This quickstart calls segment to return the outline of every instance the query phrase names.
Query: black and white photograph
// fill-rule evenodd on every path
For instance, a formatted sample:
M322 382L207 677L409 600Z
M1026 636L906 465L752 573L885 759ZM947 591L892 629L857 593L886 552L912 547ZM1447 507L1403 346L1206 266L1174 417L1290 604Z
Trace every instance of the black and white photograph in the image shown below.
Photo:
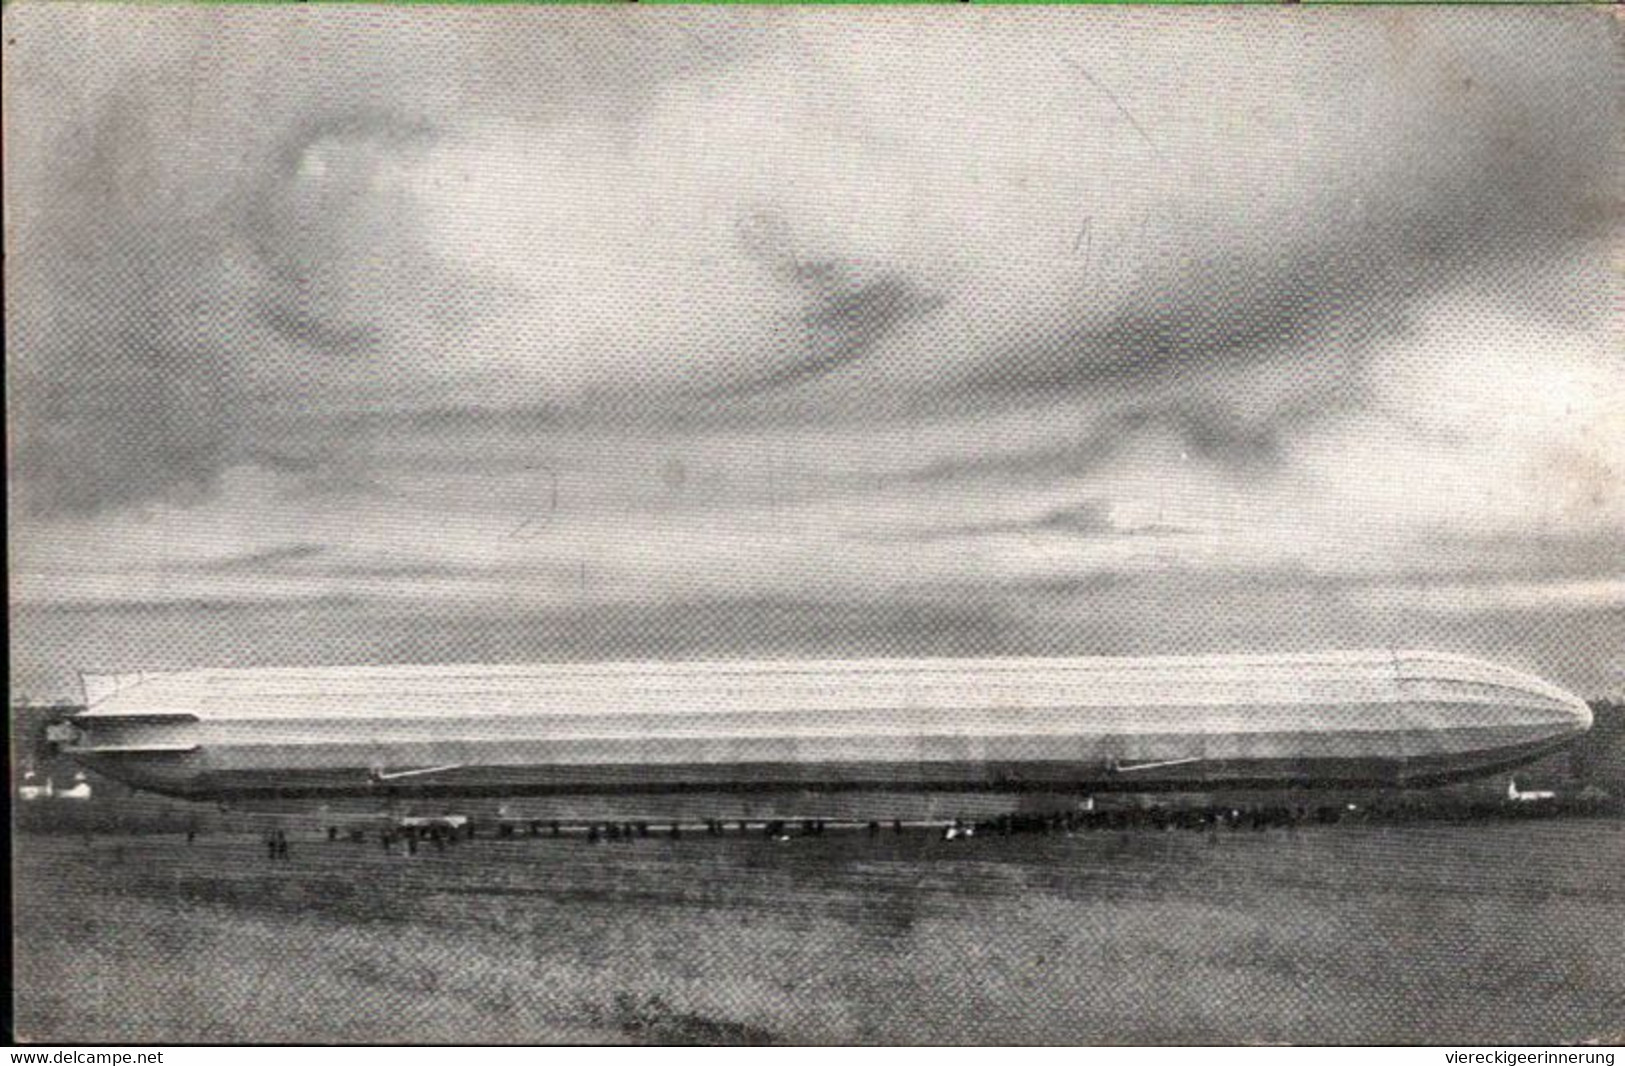
M1618 6L230 5L17 0L4 6L4 236L11 742L12 1040L50 1045L1408 1045L1590 1047L1625 1043L1625 21Z

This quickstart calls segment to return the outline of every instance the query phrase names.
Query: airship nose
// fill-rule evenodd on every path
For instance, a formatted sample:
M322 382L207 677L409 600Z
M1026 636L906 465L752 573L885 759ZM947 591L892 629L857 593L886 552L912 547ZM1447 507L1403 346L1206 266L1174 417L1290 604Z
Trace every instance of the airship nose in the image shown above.
M1539 701L1540 705L1550 714L1563 735L1578 735L1589 730L1593 723L1593 712L1588 703L1579 697L1555 685L1527 674L1513 674L1519 687Z
M1594 719L1593 712L1589 704L1581 698L1571 695L1567 695L1566 704L1573 717L1573 732L1577 734L1587 732L1592 727Z

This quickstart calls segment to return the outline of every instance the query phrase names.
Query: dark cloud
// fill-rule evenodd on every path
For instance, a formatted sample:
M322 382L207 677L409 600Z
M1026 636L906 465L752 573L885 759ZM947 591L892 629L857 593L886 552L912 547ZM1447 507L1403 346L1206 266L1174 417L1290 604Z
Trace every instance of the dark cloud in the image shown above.
M791 331L790 351L779 359L778 364L723 389L723 395L750 395L789 387L843 368L873 352L894 333L943 306L946 298L898 272L859 261L807 256L800 249L788 223L774 212L757 212L740 226L740 240L747 254L785 284L799 292L806 306Z
M1249 413L1216 397L1178 393L1170 396L1129 397L1064 437L1040 443L933 460L888 477L888 481L919 484L978 478L1044 482L1090 474L1145 441L1172 438L1193 457L1242 473L1267 474L1277 468L1287 453L1286 439L1293 430L1342 411L1339 399L1311 394L1265 404Z
M736 34L707 15L669 33L617 18L564 16L516 28L510 12L471 13L455 25L383 12L376 20L262 11L223 21L219 12L123 11L102 20L7 8L7 322L14 501L30 515L85 514L156 499L198 500L225 467L242 460L266 400L316 413L391 373L356 358L389 354L421 315L449 334L468 323L470 281L416 246L410 205L369 201L371 171L433 145L440 131L428 116L455 114L463 93L498 111L544 122L583 105L612 121L630 121L662 87L736 61L776 36ZM313 155L326 153L330 179L319 193L306 178ZM410 406L423 404L403 382Z
M1290 395L1280 410L1258 417L1233 395L1164 403L1133 416L1175 425L1195 450L1252 465L1279 454L1287 429L1363 406L1365 361L1376 344L1406 334L1417 310L1465 282L1494 285L1507 309L1534 316L1551 313L1552 285L1534 281L1542 271L1616 235L1623 217L1619 184L1625 95L1581 92L1536 67L1513 66L1478 30L1456 34L1396 12L1392 26L1416 48L1409 68L1392 73L1392 93L1414 93L1431 135L1396 137L1385 128L1399 121L1361 112L1351 97L1348 124L1373 129L1368 162L1333 181L1336 197L1280 231L1280 242L1260 255L1183 237L1180 226L1200 227L1204 220L1179 214L1141 219L1189 264L1173 278L1140 288L1102 317L1087 290L1079 294L1076 315L984 361L951 386L956 404L1049 403L1062 396L1097 397L1125 388L1155 389L1160 381L1222 383L1228 374L1291 358L1279 371L1309 383L1314 396ZM1617 85L1619 50L1605 32L1569 39L1575 61ZM1070 63L1149 144L1151 136L1118 97L1076 61ZM1543 14L1523 25L1538 36L1563 27ZM1199 160L1157 148L1164 166L1201 165ZM1598 303L1580 299L1566 312L1596 315Z
M1262 411L1250 414L1231 403L1204 396L1184 397L1139 405L1119 417L1125 439L1146 430L1168 432L1182 444L1187 454L1241 471L1267 471L1277 468L1286 455L1288 435L1311 421L1343 413L1346 401L1320 396L1309 399L1295 397L1266 406Z
M261 319L273 332L292 343L316 349L329 354L355 355L378 349L384 335L379 327L369 324L352 324L318 318L298 308L277 304L266 308L261 314Z
M1510 306L1524 300L1515 283L1573 251L1573 238L1596 241L1608 234L1609 223L1597 217L1583 234L1559 234L1581 214L1581 201L1618 153L1598 146L1587 181L1569 185L1530 163L1505 166L1491 148L1502 136L1486 133L1479 165L1492 187L1465 191L1448 182L1386 191L1387 216L1346 217L1306 240L1280 247L1268 261L1232 256L1199 260L1177 283L1136 293L1105 319L1087 311L1087 293L1080 297L1079 323L987 361L955 388L980 402L1000 398L1046 401L1067 394L1093 394L1127 385L1154 386L1159 380L1210 377L1294 354L1305 379L1325 381L1316 362L1342 364L1341 387L1345 399L1359 399L1361 363L1376 342L1405 333L1416 309L1469 277L1486 274L1506 279Z
M230 458L241 402L235 352L187 324L188 300L200 295L171 287L177 262L208 253L207 243L167 229L106 232L90 223L80 226L65 224L56 232L86 246L86 257L62 264L50 290L21 277L10 293L7 330L15 501L28 513L83 513L157 497L196 498Z
M1104 501L1092 500L1067 507L1054 509L1031 522L1032 528L1057 531L1087 537L1115 535L1126 531L1112 520L1110 504Z
M783 388L842 369L877 349L895 330L941 306L944 300L897 274L885 275L867 281L845 276L835 264L821 264L833 281L819 285L810 310L800 318L804 339L800 352L780 367L729 388L728 392L748 394Z
M193 501L208 489L232 452L229 390L203 373L179 375L138 360L88 354L83 362L96 365L95 380L64 380L60 376L19 369L13 373L13 387L25 395L12 404L14 499L26 513L87 514L110 507L164 497Z
M1488 16L1425 12L1360 14L1345 67L1320 31L1297 30L1234 61L1240 72L1261 61L1255 124L1303 122L1305 153L1324 149L1347 173L1308 155L1275 160L1298 218L1258 219L1271 239L1248 244L1217 217L1250 199L1200 200L1213 160L1252 150L1224 112L1203 110L1205 73L1179 69L1181 111L1209 117L1197 137L1175 135L1129 67L1067 59L1095 131L1074 146L1083 160L1121 126L1147 176L1104 197L1141 203L1165 263L1119 292L1093 280L998 342L936 361L932 338L953 349L966 316L1012 314L986 279L854 244L865 187L897 179L868 114L842 115L789 15L743 24L735 14L697 12L664 26L610 11L446 19L402 10L368 22L345 12L264 13L236 23L206 12L130 13L122 27L10 7L6 16L26 41L7 85L30 93L27 112L7 106L8 304L16 497L31 512L83 514L172 495L190 498L265 442L268 408L316 421L340 414L406 424L428 436L458 420L610 431L619 423L670 426L935 419L950 414L1061 405L1086 411L1070 441L936 459L898 477L920 483L965 475L1062 476L1086 473L1136 441L1174 437L1194 456L1241 471L1271 471L1289 460L1304 428L1366 408L1368 354L1463 282L1497 289L1512 307L1557 314L1578 299L1526 280L1607 241L1620 226L1618 93L1620 24L1587 10ZM719 373L655 387L649 365L620 357L613 312L600 309L611 371L576 392L544 393L549 361L566 355L545 317L532 327L538 374L471 400L470 384L503 383L465 339L491 318L525 316L525 294L445 258L427 244L412 196L387 180L490 116L532 133L575 124L601 135L611 162L639 150L644 124L694 79L723 75L741 100L788 70L806 82L809 111L774 120L805 123L807 153L825 151L824 126L875 152L876 174L845 172L794 210L757 210L759 188L693 210L742 216L740 285L766 275L787 300L761 312L766 326ZM1000 177L1012 157L1044 154L1027 132L964 147L964 167L992 209L1034 194ZM1313 75L1312 59L1361 76L1317 118L1268 101ZM713 132L739 161L703 174L724 192L755 160L714 113L701 112L672 169L705 152ZM1043 14L1010 16L1011 65L1067 51ZM343 435L296 425L287 448L320 465L349 444ZM992 72L965 114L1024 118ZM965 43L950 30L920 31L920 52ZM978 219L964 219L947 247L976 244ZM1193 37L1184 35L1145 62L1170 65ZM1046 158L1056 185L1073 179L1071 157ZM1175 215L1182 197L1215 218ZM1523 31L1533 60L1504 45ZM524 195L555 196L542 174ZM929 181L906 194L926 205Z

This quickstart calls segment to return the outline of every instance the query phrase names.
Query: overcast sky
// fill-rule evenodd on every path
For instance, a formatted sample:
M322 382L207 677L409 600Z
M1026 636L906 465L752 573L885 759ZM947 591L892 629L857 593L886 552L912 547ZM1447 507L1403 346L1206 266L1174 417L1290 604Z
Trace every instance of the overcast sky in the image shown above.
M34 604L351 597L576 606L676 598L875 597L897 590L1021 587L1107 575L1255 575L1260 582L1352 582L1411 608L1625 611L1625 331L1621 322L1622 24L1610 10L1019 10L233 8L7 5L5 159L14 598Z

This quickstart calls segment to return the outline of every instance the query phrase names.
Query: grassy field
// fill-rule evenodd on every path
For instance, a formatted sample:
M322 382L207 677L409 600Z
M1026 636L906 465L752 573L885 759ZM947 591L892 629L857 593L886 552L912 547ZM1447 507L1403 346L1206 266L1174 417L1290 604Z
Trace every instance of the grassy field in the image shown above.
M1423 1042L1540 1043L1625 1038L1625 821L1579 818L1470 825L1340 826L1216 833L1147 831L941 841L922 831L898 837L839 833L775 844L756 838L649 840L591 846L579 840L482 840L408 857L370 846L294 837L289 861L272 863L255 837L18 837L15 856L17 1027L31 1041L1062 1042Z

